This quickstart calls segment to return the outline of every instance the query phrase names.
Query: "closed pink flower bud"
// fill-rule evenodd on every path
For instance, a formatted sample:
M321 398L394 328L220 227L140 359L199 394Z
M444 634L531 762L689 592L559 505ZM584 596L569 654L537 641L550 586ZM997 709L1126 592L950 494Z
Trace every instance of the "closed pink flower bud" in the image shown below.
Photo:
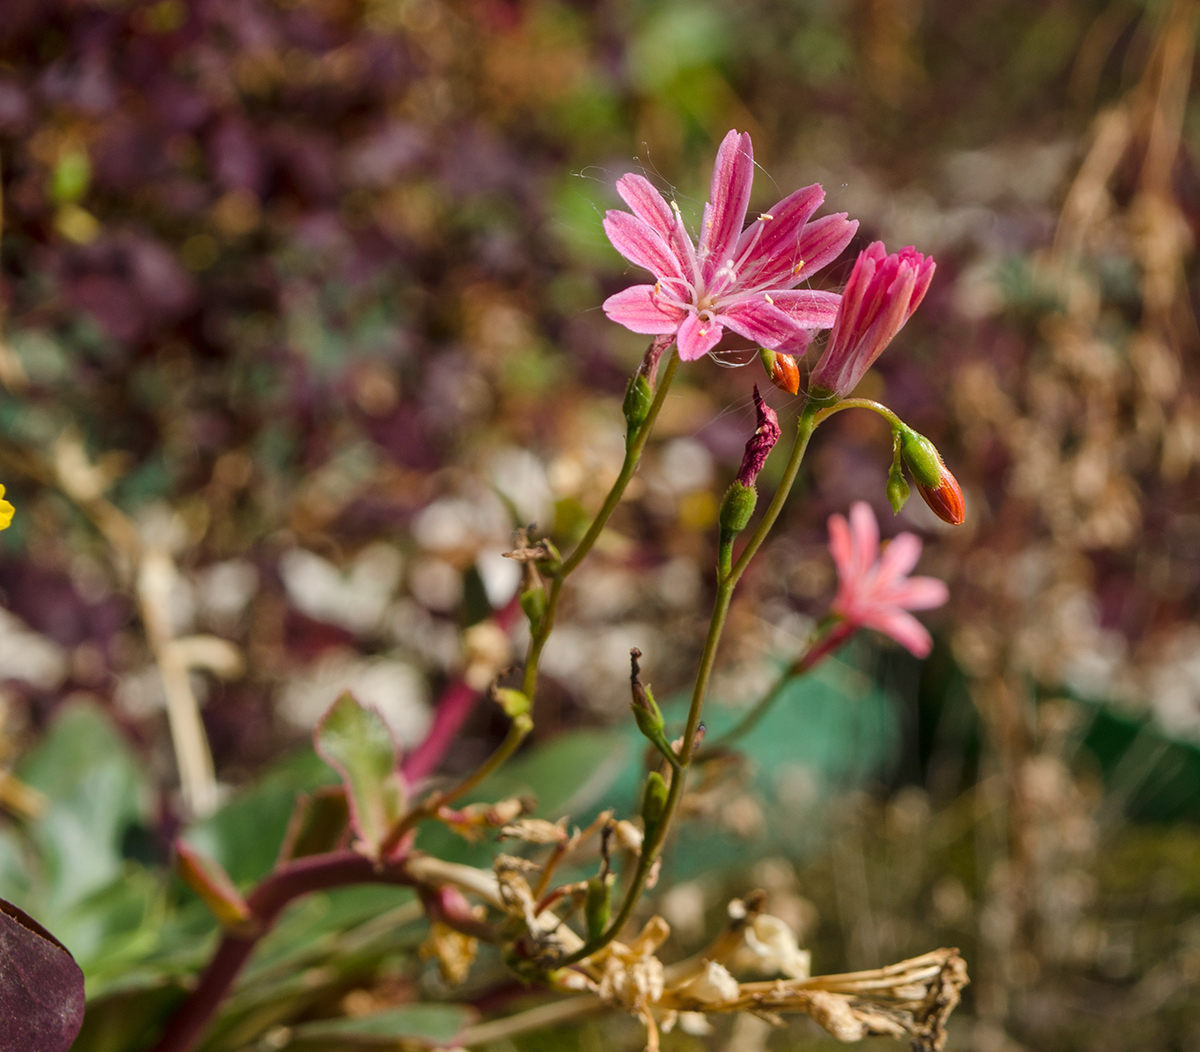
M849 395L863 376L919 305L929 287L936 264L910 246L889 256L882 242L875 242L860 253L846 286L825 352L811 374L809 391L817 399L840 399Z

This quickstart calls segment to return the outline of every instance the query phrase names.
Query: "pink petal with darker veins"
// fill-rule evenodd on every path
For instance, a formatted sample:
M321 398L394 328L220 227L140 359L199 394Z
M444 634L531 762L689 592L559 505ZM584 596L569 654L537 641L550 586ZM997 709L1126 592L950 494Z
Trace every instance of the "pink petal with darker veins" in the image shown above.
M762 273L790 273L795 264L800 261L799 248L800 235L807 221L824 200L824 191L817 183L795 192L777 203L765 213L770 219L761 218L741 233L733 256L739 260L749 247L751 253L741 264L743 284L751 287L760 283Z
M715 272L731 258L740 235L748 207L753 176L753 150L749 134L731 131L726 136L718 151L712 178L709 203L705 205L698 253L703 281L709 282Z
M689 314L678 329L677 344L680 360L691 361L701 358L716 346L723 337L723 327L718 319L704 320L695 314Z
M768 303L761 294L754 298L748 298L723 307L719 316L721 321L732 331L772 350L796 337L798 327L787 314Z
M663 335L675 332L687 312L665 301L654 285L638 285L627 288L605 300L602 307L609 319L636 333L655 335Z
M828 329L835 323L842 296L835 293L816 290L790 290L770 293L775 306L789 316L797 326L804 329Z
M794 336L772 350L780 351L797 358L803 357L812 341L813 337L811 332L804 329L799 329Z
M664 240L649 224L628 213L610 209L606 215L603 225L610 242L625 258L662 279L672 278L679 279L684 278L680 262Z
M857 220L849 220L846 213L836 213L822 218L807 225L801 237L800 252L804 260L804 265L796 279L803 280L825 267L841 254L856 234L859 225Z
M804 226L793 249L781 252L767 260L763 266L747 279L747 285L753 288L768 287L791 288L831 263L853 239L858 227L857 221L847 220L845 212L823 217Z
M636 216L652 227L666 240L674 226L674 215L668 203L654 186L644 177L630 172L616 182L617 191Z
M695 278L695 249L690 236L684 227L681 218L671 207L655 187L645 178L632 172L620 178L616 185L620 195L638 217L648 224L662 237L678 260L684 274L690 278Z

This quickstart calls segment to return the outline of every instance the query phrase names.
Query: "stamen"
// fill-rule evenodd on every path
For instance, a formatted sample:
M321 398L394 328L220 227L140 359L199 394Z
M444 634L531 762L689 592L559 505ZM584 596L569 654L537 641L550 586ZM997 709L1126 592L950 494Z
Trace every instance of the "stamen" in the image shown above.
M765 300L769 304L774 305L774 301L769 293L764 293Z
M799 273L805 265L805 261L801 258L792 269L793 274Z
M760 222L764 221L773 220L774 216L770 214L766 213L762 213L758 218Z

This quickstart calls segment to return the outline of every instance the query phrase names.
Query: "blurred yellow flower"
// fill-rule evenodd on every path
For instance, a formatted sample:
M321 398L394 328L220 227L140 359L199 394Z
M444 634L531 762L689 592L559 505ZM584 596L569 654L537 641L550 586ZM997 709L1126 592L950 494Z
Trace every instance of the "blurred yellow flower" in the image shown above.
M7 529L11 524L15 511L14 506L8 501L3 499L5 491L5 487L0 483L0 530Z

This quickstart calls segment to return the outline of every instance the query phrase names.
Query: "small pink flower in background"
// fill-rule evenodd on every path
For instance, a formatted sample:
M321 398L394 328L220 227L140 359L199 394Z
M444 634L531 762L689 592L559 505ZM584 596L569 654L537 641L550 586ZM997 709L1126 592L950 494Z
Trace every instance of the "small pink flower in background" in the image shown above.
M855 388L863 376L919 305L928 289L936 266L933 260L909 247L888 256L882 242L876 241L860 253L842 295L842 300L826 349L810 377L810 391L844 398Z
M900 533L885 547L881 557L878 525L874 513L868 504L860 501L851 506L849 522L839 514L829 518L830 548L839 575L839 587L831 608L848 626L873 628L897 641L919 657L927 656L931 647L931 638L927 630L906 611L937 608L947 601L949 593L944 581L929 577L907 577L920 557L922 542L912 533Z
M698 248L686 230L677 207L669 204L647 179L631 173L618 180L617 189L634 214L610 209L603 224L610 241L627 260L653 273L657 283L632 286L608 298L602 306L609 318L637 333L661 335L675 334L681 360L698 360L718 345L726 328L769 349L803 353L814 331L834 325L840 298L836 293L795 289L798 284L837 258L852 238L858 224L841 213L808 222L825 195L817 184L793 192L743 231L753 176L753 155L750 135L730 130L719 148Z

